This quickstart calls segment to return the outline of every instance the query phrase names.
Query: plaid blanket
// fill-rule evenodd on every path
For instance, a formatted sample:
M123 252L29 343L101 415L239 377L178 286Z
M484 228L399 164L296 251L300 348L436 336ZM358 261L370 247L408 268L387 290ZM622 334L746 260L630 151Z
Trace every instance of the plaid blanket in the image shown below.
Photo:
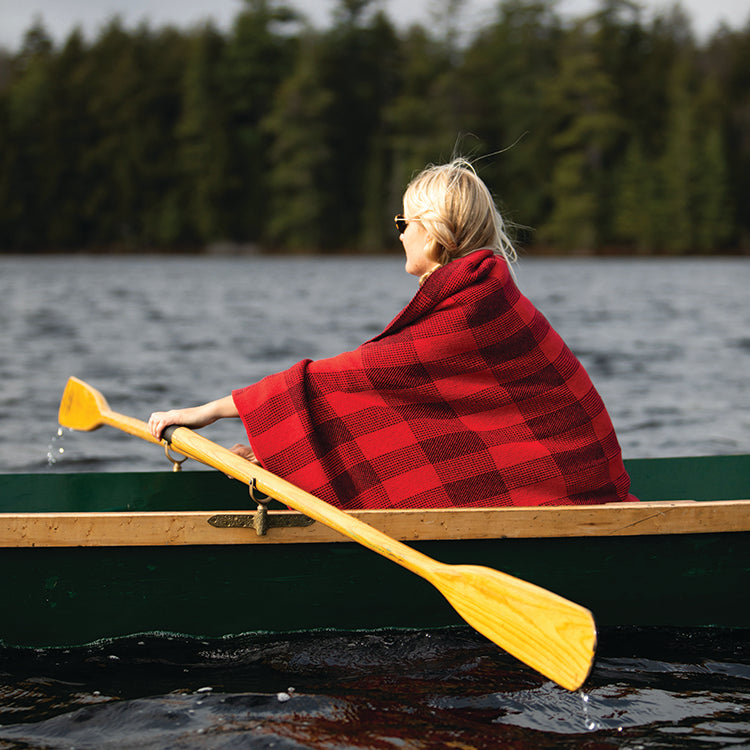
M434 271L407 306L383 332L355 350L317 361L305 360L254 385L232 392L255 454L263 466L330 503L346 509L581 504L633 500L613 425L585 370L551 326L516 287L505 261L488 251L478 251Z

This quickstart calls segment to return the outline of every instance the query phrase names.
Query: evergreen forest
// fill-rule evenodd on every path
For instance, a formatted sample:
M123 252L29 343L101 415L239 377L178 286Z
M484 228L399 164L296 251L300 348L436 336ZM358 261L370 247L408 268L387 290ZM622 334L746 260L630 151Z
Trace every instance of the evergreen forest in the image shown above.
M552 0L502 0L481 28L458 31L463 0L436 0L430 22L401 29L374 0L340 0L326 28L313 27L288 0L247 0L225 31L207 23L191 28L139 26L129 29L116 17L89 39L79 29L55 44L40 18L31 25L17 50L0 50L0 252L326 252L373 253L400 250L393 221L409 178L424 165L466 155L490 186L523 251L560 253L705 254L750 251L750 17L743 29L721 27L699 40L681 6L644 21L644 10L629 0L602 0L591 16L562 19Z

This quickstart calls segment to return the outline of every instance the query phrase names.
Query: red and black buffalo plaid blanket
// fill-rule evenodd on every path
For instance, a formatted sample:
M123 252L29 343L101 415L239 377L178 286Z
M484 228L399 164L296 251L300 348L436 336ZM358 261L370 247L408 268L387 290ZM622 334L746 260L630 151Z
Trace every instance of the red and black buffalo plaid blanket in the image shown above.
M629 500L629 482L611 420L586 371L548 322L517 289L505 261L484 249L435 270L407 306L381 334L351 352L318 361L307 360L232 394L256 455L263 466L334 505L347 509L582 504Z

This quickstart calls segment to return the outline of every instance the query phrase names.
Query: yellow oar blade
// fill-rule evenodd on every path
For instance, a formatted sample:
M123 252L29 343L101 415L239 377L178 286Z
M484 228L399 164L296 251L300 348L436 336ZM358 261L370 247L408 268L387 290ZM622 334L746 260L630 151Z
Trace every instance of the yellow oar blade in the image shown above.
M102 415L110 410L102 394L84 382L74 377L70 377L68 381L62 397L58 415L59 425L80 431L91 431L103 425Z
M591 613L586 609L547 590L490 568L468 565L442 565L426 576L441 592L466 622L509 653L568 690L576 690L584 683L592 667L596 645L596 627Z
M103 425L109 425L140 438L153 443L160 444L159 440L153 437L148 430L147 424L140 420L111 411L107 401L101 393L91 386L75 377L70 377L67 383L62 397L58 415L59 425L80 431L92 431Z

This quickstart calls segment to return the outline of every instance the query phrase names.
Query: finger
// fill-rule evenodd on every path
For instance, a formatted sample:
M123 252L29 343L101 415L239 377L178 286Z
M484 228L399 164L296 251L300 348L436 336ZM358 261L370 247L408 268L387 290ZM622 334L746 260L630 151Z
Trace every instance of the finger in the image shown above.
M149 419L148 426L151 433L155 438L160 439L164 428L167 426L166 421L159 413L153 413Z

